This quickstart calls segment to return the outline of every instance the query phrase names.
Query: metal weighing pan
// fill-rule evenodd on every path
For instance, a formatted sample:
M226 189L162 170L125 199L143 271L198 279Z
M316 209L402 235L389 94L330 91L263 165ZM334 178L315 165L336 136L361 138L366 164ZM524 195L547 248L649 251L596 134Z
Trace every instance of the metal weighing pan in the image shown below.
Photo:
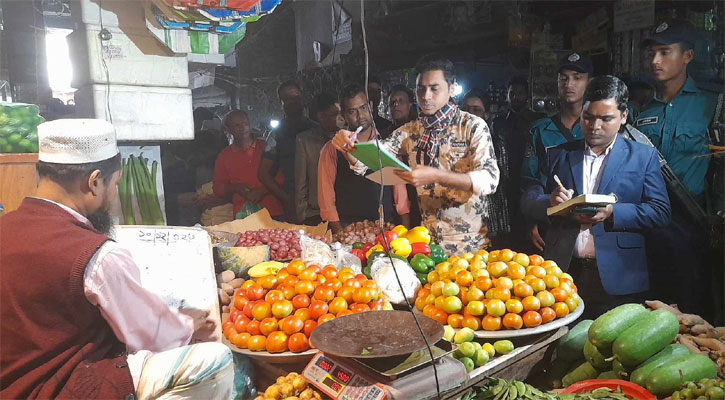
M411 354L382 358L371 358L361 359L353 358L354 361L362 365L376 373L391 380L396 379L430 365L430 355L427 349L424 348ZM459 347L445 340L440 340L435 345L431 343L434 359L437 363L441 358L451 354Z
M381 358L405 355L406 357L414 352L426 348L425 342L415 323L413 315L407 311L373 311L349 315L334 319L318 326L313 332L310 338L311 344L319 350L327 354L340 357L355 358ZM429 317L418 315L418 319L429 344L433 345L443 337L444 330L442 325Z

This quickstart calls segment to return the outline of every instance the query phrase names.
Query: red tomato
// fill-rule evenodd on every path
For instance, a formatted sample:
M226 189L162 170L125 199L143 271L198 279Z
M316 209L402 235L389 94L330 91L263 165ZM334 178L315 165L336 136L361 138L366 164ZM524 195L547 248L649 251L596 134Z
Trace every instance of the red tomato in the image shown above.
M266 291L262 286L258 284L253 284L247 291L247 297L251 300L253 301L262 299L266 293Z
M302 308L295 311L294 316L300 318L303 322L308 320L311 318L309 309L306 308Z
M243 308L238 309L232 310L229 316L229 320L232 322L235 322L238 316L242 314L243 314Z
M328 306L325 302L318 300L313 300L309 307L310 313L310 318L317 319L323 315L328 312Z
M305 351L309 349L309 345L308 338L302 333L295 333L289 336L288 344L289 350L294 353L297 353Z
M256 303L253 307L252 312L253 318L259 321L272 316L272 308L270 304L263 301Z
M233 324L234 327L237 332L245 332L246 330L246 326L247 324L250 320L244 316L242 316L237 318L237 319Z
M337 295L339 297L341 297L347 301L347 303L351 303L355 300L353 300L353 296L355 289L356 288L345 286L338 290Z
M303 271L299 274L299 279L305 281L315 281L317 278L317 274L316 270L310 267L309 267Z
M281 289L284 295L284 298L288 300L292 300L297 294L296 290L295 290L294 286L286 286Z
M339 312L339 313L334 316L337 318L342 317L348 315L354 314L354 312L348 309L349 310L343 310Z
M297 333L303 330L304 326L304 322L300 318L292 316L293 317L286 318L283 322L279 327L285 334L290 335Z
M322 324L335 318L336 317L332 314L328 314L330 313L322 315L317 321L317 324L318 326ZM349 310L346 310L342 312L346 312L345 311L349 312Z
M379 299L373 301L367 304L370 308L370 310L376 311L383 310L384 308L385 303L383 299L379 297Z
M260 327L260 321L254 320L250 320L247 324L246 329L247 327L247 332L251 334L252 335L261 335L262 333Z
M308 295L304 294L300 294L293 297L292 302L295 309L306 308L310 305L310 299Z
M524 314L523 319L523 321L524 325L528 328L536 327L542 323L542 318L540 314L535 311L528 311Z
M248 332L243 332L238 334L231 340L230 341L239 348L243 349L247 348L248 344L248 340L251 336Z
M312 320L308 320L304 322L304 324L303 331L306 336L310 337L313 331L317 326L318 324L316 321Z
M281 290L270 290L265 296L265 301L271 304L272 304L277 301L285 299L284 294Z
M362 285L360 281L354 278L351 278L347 280L343 283L344 288L345 287L360 288Z
M543 307L538 311L541 316L541 323L545 323L549 322L553 320L557 317L557 315L554 309L550 307Z
M234 307L238 310L242 310L244 307L249 301L250 300L246 297L242 296L235 296L234 299L234 303L233 301Z
M334 289L320 286L318 286L315 290L314 294L314 298L317 300L322 300L320 301L328 302L332 300L335 296L335 292Z
M340 297L335 297L329 304L329 312L333 314L338 314L339 312L348 308L348 304L346 300L344 298Z
M448 314L444 311L440 309L436 309L433 313L433 314L432 318L444 325L447 323Z
M257 302L253 302L249 301L244 307L242 311L243 315L250 319L253 319L253 312L252 314L254 304ZM231 316L230 314L230 318L231 320Z
M355 303L362 303L366 304L372 301L372 290L369 288L357 288L353 293L353 299Z
M350 306L350 310L354 313L359 313L363 312L370 311L370 307L366 304L362 303L357 303Z
M285 333L280 331L276 331L267 336L266 345L266 350L270 353L280 353L288 350L288 337Z
M247 345L249 350L254 351L264 351L266 346L266 337L262 335L252 335L252 336L248 338Z
M298 294L304 294L309 295L313 293L315 289L315 286L313 282L309 281L301 280L295 284L295 289Z
M327 281L337 278L338 274L338 271L336 267L329 265L322 269L322 275L326 277L329 280Z
M235 326L235 322L230 321L232 320L226 320L222 325L222 330L225 331L229 329L229 328L233 328ZM246 324L245 325L246 327Z
M293 310L294 310L293 303L286 299L284 300L280 300L272 304L271 309L271 313L277 318L284 318L292 314Z
M259 328L261 333L266 336L273 332L277 330L278 326L278 322L276 318L270 317L271 318L266 318L260 322Z

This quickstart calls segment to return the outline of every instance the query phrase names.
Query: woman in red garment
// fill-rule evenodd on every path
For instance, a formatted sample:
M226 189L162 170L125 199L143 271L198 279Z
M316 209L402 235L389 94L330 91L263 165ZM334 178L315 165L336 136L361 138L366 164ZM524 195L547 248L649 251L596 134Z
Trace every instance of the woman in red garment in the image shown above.
M234 216L238 213L247 201L261 204L273 217L282 215L283 211L279 202L265 187L257 178L257 173L265 146L265 141L252 137L248 116L246 112L239 110L233 110L224 119L225 132L233 137L233 143L220 152L216 160L213 184L213 191L218 196L232 201ZM282 181L281 174L277 173L277 180L281 185Z

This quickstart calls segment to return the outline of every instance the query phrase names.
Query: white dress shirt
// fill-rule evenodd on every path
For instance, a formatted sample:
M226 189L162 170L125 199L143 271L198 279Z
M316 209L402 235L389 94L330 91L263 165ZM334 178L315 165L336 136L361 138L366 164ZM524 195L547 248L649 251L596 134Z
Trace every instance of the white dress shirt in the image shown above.
M587 143L585 146L583 165L583 177L582 181L583 187L583 194L593 194L597 193L601 180L602 174L606 166L609 154L617 139L615 135L615 138L605 150L599 155L595 154L591 149ZM595 259L595 252L594 237L592 231L592 225L583 223L580 227L580 232L576 239L574 255L576 258L591 259Z

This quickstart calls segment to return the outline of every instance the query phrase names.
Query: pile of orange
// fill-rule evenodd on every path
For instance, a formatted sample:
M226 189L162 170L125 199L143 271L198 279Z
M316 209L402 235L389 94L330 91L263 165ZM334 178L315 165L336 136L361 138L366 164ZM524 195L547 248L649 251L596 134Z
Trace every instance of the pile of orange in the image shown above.
M234 293L229 316L222 324L224 336L233 344L239 348L274 353L289 351L297 353L310 349L309 338L313 330L320 324L341 316L373 310L393 309L376 283L361 274L356 274L349 268L338 269L331 265L321 268L315 265L307 267L302 261L294 260L275 274L246 281Z
M435 270L428 274L428 283L417 292L415 306L427 316L455 328L467 327L474 330L489 330L532 328L566 316L576 310L582 302L571 276L563 272L554 261L545 260L539 255L528 255L507 249L490 251L481 250L475 254L468 253L459 257L455 256L436 266Z

